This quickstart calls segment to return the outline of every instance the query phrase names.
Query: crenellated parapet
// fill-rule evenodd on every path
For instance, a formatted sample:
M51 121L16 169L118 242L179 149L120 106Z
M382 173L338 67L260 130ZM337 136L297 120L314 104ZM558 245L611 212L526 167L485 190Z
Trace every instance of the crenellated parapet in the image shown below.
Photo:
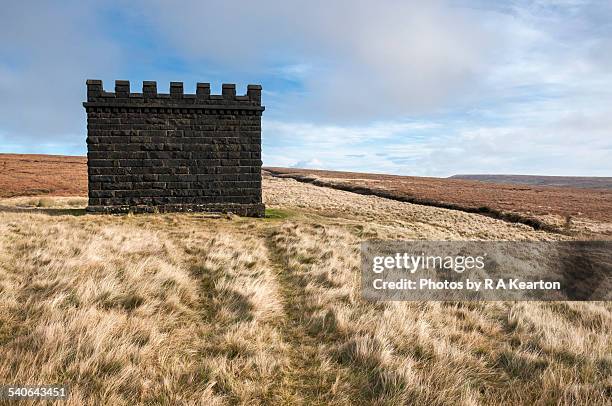
M116 80L114 92L104 91L102 80L87 80L87 101L83 104L85 108L123 108L138 109L173 108L196 109L238 110L250 114L259 114L265 109L261 104L261 93L262 87L258 85L248 85L246 95L236 95L236 84L222 84L222 95L210 94L210 83L197 83L196 92L191 94L184 92L183 82L170 82L169 93L158 93L156 81L143 81L142 92L137 93L131 92L129 81L121 80Z

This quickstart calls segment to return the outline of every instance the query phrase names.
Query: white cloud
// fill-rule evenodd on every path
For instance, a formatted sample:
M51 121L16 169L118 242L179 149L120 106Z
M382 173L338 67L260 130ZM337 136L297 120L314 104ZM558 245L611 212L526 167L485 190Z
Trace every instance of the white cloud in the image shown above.
M320 169L324 169L324 165L322 161L317 158L313 158L308 160L299 161L292 165L290 167L297 168Z
M318 159L317 167L324 169L391 173L422 176L448 176L460 173L502 173L558 175L609 176L611 171L610 158L612 154L612 111L587 112L559 114L556 110L544 111L537 122L530 118L531 112L526 109L527 120L521 120L518 109L513 112L517 122L506 125L498 124L466 123L462 121L400 123L387 122L370 127L334 127L281 123L264 130L264 164L271 166L285 166L308 167L311 160ZM285 144L266 142L268 138L289 140ZM283 162L276 161L277 156L283 157ZM519 125L522 121L529 125Z
M343 147L349 146L351 143L390 140L397 136L411 132L433 129L439 126L435 123L431 122L399 121L376 122L360 126L356 125L350 126L331 125L300 122L290 122L274 120L265 120L262 125L264 136L268 137L264 142L281 143L285 140L292 142L298 141L303 144L308 144L322 148Z

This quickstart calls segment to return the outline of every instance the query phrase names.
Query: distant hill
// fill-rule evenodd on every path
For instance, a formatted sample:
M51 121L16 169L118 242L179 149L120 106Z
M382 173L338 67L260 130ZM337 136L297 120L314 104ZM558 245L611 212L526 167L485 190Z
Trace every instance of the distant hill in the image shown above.
M597 189L612 189L612 177L585 177L563 176L516 175L493 175L485 174L481 175L465 174L460 174L449 177L449 179L454 179L473 180L492 183L505 184L522 184L538 186L570 187L574 188Z

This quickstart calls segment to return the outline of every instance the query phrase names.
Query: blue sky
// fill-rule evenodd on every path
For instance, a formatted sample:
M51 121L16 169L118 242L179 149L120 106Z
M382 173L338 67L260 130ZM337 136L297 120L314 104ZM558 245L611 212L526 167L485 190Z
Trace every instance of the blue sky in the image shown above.
M195 92L195 82L210 82L214 93L220 93L221 83L235 83L240 94L250 82L264 85L263 164L427 176L447 176L459 173L503 173L561 175L612 176L612 3L608 1L550 0L494 2L481 0L415 1L160 1L34 1L12 2L2 0L0 51L0 152L85 154L86 118L81 103L85 98L85 79L102 79L107 90L113 89L115 79L129 79L137 92L144 80L157 80L160 91L167 91L170 81L184 81L186 92Z

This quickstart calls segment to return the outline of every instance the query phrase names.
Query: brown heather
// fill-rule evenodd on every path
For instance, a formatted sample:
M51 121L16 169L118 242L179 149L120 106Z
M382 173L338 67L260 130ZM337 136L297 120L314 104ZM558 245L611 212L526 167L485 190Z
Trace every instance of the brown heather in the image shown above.
M68 404L289 404L542 405L609 405L612 394L612 305L608 302L413 302L375 303L363 301L359 294L359 242L364 239L461 239L550 240L561 236L466 213L402 203L313 186L286 179L264 179L264 195L269 217L259 219L193 214L155 214L108 216L83 214L84 197L17 197L0 201L0 383L64 383L72 385Z

